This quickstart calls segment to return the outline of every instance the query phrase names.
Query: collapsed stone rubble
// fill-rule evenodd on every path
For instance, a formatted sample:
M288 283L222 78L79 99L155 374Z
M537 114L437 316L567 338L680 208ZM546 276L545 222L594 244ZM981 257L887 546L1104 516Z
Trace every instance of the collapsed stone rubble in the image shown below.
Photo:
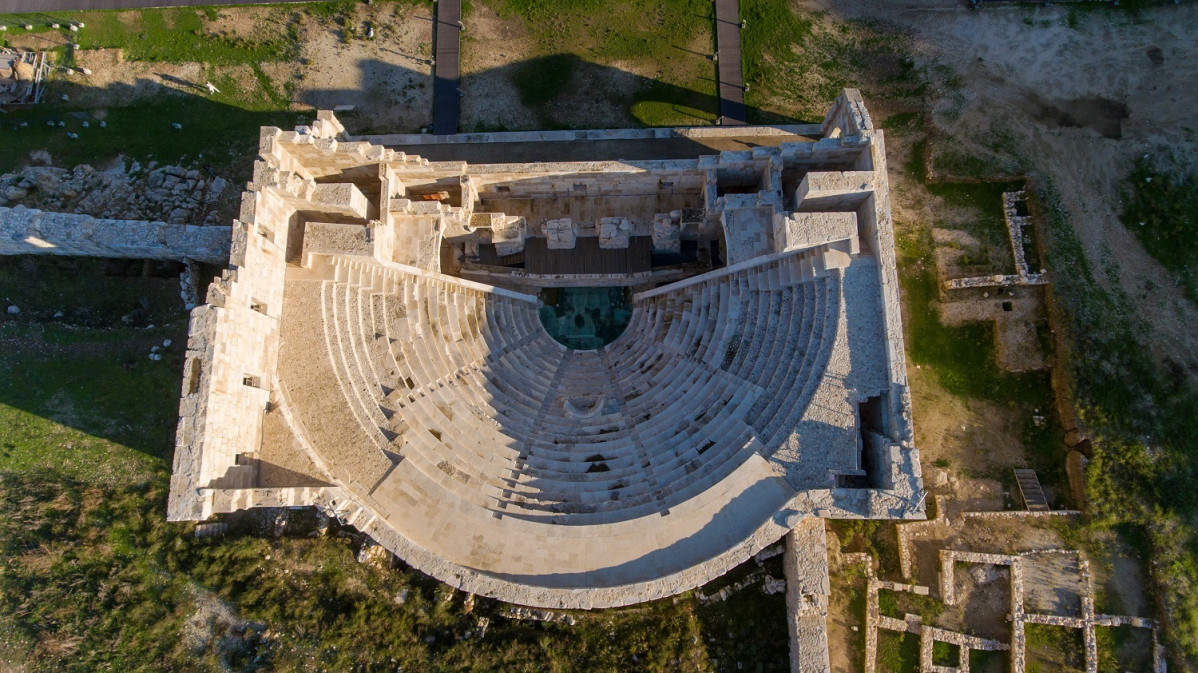
M122 160L111 170L98 170L86 163L70 169L44 166L29 166L0 176L0 207L22 205L49 211L85 214L104 219L151 220L177 224L222 225L224 206L234 195L225 179L178 166L165 166L143 170L135 161L126 169Z

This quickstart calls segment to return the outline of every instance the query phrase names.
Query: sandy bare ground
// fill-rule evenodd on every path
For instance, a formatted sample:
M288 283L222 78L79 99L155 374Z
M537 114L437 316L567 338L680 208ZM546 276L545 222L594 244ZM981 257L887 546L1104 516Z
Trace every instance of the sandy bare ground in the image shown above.
M1198 105L1198 5L1164 5L1144 9L1137 20L1119 11L1081 11L1070 22L1069 7L990 7L977 12L960 3L937 0L802 0L800 6L827 11L831 17L878 20L909 34L924 64L947 63L959 77L960 89L946 91L936 105L935 124L954 141L986 152L999 143L995 130L1007 134L1035 177L1045 177L1056 187L1100 283L1127 292L1139 320L1151 330L1143 339L1161 359L1171 359L1198 374L1198 340L1193 338L1198 309L1184 298L1178 282L1144 250L1119 221L1122 182L1136 157L1163 152L1193 163L1198 142L1193 114ZM901 190L894 195L900 207L918 208L917 204L904 204ZM900 156L891 158L892 172L902 165Z
M271 98L289 100L294 109L331 109L338 106L354 106L355 110L338 114L353 132L417 132L431 124L432 67L431 62L432 17L428 7L390 4L358 5L345 25L306 16L298 9L252 7L221 8L217 19L206 24L205 31L209 35L248 40L277 38L280 24L296 23L301 53L298 60L258 64L268 78ZM121 49L95 49L76 52L76 64L91 71L90 75L56 72L49 93L50 99L68 91L73 105L104 107L171 92L205 96L204 82L219 82L222 94L236 101L259 101L266 95L252 65L215 66L199 63L169 63L126 60ZM41 35L26 36L28 40L62 40ZM364 39L368 25L376 31L374 39Z
M470 131L478 125L513 128L529 128L536 125L536 114L521 102L516 88L502 72L503 67L526 60L532 56L532 46L525 24L517 18L502 19L488 4L475 3L468 31L463 36L461 52L461 86L468 94L461 100L460 117L460 129Z
M294 69L292 76L297 82L295 101L319 109L330 109L339 105L353 105L357 107L354 113L342 115L351 130L362 132L412 132L431 125L432 74L431 47L433 23L429 8L421 6L403 7L392 5L372 12L370 6L361 5L355 16L358 32L363 33L363 24L370 22L376 32L374 40L353 39L346 43L342 37L344 29L311 20L306 22L301 33L301 59L307 65L297 68L292 64L279 64L282 74Z

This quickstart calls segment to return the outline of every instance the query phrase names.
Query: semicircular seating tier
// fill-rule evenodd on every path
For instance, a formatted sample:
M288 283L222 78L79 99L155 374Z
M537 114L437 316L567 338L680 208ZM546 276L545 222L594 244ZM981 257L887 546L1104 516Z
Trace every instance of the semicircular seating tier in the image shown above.
M766 461L800 421L819 384L834 343L842 298L840 270L820 270L813 251L717 272L635 296L633 319L619 339L596 351L572 351L549 336L539 322L537 299L446 276L364 259L325 258L325 272L288 281L278 381L292 417L318 461L366 508L418 550L410 563L442 578L454 568L522 586L574 590L658 581L658 595L672 593L667 576L695 587L786 532L782 526L753 542L796 492Z

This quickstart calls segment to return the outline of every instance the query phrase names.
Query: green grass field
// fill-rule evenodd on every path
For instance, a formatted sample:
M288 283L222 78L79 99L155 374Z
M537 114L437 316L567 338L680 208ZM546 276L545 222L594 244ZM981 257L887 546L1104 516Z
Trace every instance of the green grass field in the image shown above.
M410 569L384 570L355 560L362 537L350 531L318 537L269 537L249 518L223 538L195 539L192 525L165 522L166 496L180 388L186 317L178 301L178 281L164 272L141 276L136 265L98 260L0 257L0 299L22 308L16 317L0 312L0 503L7 515L0 519L0 667L32 671L256 671L395 671L626 671L789 670L784 597L763 595L760 580L722 602L703 605L691 594L624 609L576 613L576 625L511 620L503 616L507 605L481 598L468 605L465 595ZM725 584L759 571L752 561L719 581ZM150 347L172 339L160 362L149 361ZM765 570L781 577L781 557L775 557Z
M1188 172L1176 166L1155 167L1141 159L1128 177L1122 219L1124 226L1136 236L1147 251L1171 272L1175 275L1191 302L1198 302L1198 204L1198 173Z

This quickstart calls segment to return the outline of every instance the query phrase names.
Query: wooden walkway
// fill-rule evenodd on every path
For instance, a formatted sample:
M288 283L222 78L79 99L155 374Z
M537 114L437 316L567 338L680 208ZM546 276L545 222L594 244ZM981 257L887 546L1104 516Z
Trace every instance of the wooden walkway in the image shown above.
M741 57L741 29L738 0L715 0L717 56L717 68L720 103L720 113L723 125L743 125L746 121L746 113L744 101L744 87Z
M434 39L435 64L433 102L433 133L441 135L457 134L460 103L459 83L461 16L461 0L441 0L436 4Z
M1050 509L1046 496L1042 489L1035 471L1030 469L1014 469L1014 474L1026 509L1030 511L1046 511Z

